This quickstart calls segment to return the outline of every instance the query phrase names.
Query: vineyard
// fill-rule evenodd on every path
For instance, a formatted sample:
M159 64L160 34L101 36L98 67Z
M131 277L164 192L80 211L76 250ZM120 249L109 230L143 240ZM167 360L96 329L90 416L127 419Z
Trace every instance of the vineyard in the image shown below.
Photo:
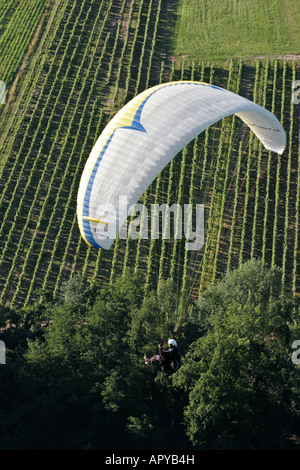
M7 87L7 103L1 106L0 141L0 244L0 288L1 304L28 305L37 299L41 290L59 293L62 283L80 272L88 282L111 283L128 269L139 273L144 277L145 293L161 279L174 278L184 306L205 286L244 261L254 257L261 258L268 264L282 267L282 286L297 296L300 292L299 214L300 167L299 106L294 104L292 84L299 76L299 62L277 59L248 61L234 60L219 64L167 55L169 35L175 6L173 1L146 0L84 0L80 1L38 0L24 3L21 9L17 0L11 0L0 7L0 17L17 26L2 32L1 46L5 53L5 60L1 64L1 77ZM142 202L148 207L154 203L205 203L205 245L198 253L184 250L185 241L172 239L127 240L117 239L108 252L87 246L80 236L76 216L76 199L82 170L95 141L111 117L136 94L151 86L168 81L189 79L213 83L248 98L272 111L281 122L287 134L287 147L282 156L266 151L238 118L227 118L213 126L188 145L163 171L144 194Z

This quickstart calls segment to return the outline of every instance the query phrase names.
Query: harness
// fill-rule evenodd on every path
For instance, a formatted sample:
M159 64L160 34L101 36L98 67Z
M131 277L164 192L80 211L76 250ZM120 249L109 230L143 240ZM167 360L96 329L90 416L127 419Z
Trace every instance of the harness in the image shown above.
M171 358L169 354L164 355L164 353L169 352L168 350L163 352L162 355L163 359L161 362L161 367L163 371L169 375L173 374L175 372L181 367L182 363L179 347L173 347L175 348L171 348Z

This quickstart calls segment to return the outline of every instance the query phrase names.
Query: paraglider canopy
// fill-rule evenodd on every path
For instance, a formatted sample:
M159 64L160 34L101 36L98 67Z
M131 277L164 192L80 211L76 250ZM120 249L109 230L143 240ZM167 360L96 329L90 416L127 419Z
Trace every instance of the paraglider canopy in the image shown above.
M93 148L84 168L77 197L77 216L81 235L88 244L105 249L109 249L129 214L123 208L119 201L126 197L126 208L135 204L150 184L179 151L205 129L226 116L234 114L247 124L267 150L282 154L286 143L285 131L275 116L264 108L238 95L214 85L191 81L180 81L161 84L142 92L122 108L104 129Z

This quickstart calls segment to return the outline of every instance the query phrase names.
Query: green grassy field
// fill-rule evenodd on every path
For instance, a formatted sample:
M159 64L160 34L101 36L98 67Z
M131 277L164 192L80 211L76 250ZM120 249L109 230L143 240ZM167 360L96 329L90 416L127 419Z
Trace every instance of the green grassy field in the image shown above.
M250 58L260 56L272 57L290 54L300 54L300 11L295 2L289 2L285 0L269 0L263 2L259 0L179 0L176 15L175 27L173 39L173 54L177 56L184 55L205 59L216 60L226 60L233 57Z

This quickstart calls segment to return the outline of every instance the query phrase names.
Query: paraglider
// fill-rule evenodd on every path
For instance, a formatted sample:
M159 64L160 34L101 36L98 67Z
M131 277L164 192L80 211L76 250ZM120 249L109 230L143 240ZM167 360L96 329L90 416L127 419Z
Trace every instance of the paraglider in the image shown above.
M179 81L160 84L142 92L125 105L106 126L96 142L87 161L81 179L77 199L77 217L81 235L88 245L107 250L111 247L118 234L120 235L131 210L158 175L179 152L192 140L206 129L227 116L234 115L241 119L253 132L265 148L280 155L284 150L286 143L286 134L278 119L266 109L241 96L214 85L195 81ZM181 364L180 350L175 340L176 345L169 344L168 350L163 350L160 343L159 353L151 358L144 356L145 364L158 363L166 373L171 374L178 370ZM180 323L179 328L187 313L188 307Z
M95 144L86 163L81 179L77 200L77 217L81 235L87 244L104 249L109 249L113 243L128 216L128 209L136 203L151 183L176 154L200 133L213 124L227 116L234 114L247 124L267 150L282 154L286 143L286 133L277 118L269 111L245 98L212 84L190 81L179 81L160 84L142 92L123 107L107 125ZM122 204L125 198L126 204Z
M144 358L146 366L158 362L161 366L162 370L168 374L172 374L176 372L180 368L182 364L181 355L180 349L175 339L168 339L168 348L163 350L162 343L159 344L159 354L148 358L145 354Z

